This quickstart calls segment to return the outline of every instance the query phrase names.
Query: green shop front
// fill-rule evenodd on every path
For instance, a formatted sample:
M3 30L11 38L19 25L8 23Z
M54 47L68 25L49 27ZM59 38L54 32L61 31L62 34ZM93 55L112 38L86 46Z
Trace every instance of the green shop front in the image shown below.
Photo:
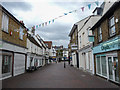
M119 83L120 85L120 36L118 36L113 39L109 40L94 47L93 46L93 51L95 63L95 67L96 75L98 75L107 79L108 80L112 81L116 83Z

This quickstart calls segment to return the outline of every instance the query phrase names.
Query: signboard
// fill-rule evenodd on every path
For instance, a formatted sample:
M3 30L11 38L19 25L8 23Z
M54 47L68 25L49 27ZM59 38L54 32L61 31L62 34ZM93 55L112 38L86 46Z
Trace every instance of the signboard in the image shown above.
M94 42L94 36L93 35L89 35L88 38L89 38L89 42Z
M71 46L72 51L73 50L77 50L78 48L78 46L74 44L72 45Z
M93 53L95 54L96 53L100 53L110 51L116 50L120 49L120 36L115 37L114 39L106 41L107 42L102 43L95 47L93 47Z

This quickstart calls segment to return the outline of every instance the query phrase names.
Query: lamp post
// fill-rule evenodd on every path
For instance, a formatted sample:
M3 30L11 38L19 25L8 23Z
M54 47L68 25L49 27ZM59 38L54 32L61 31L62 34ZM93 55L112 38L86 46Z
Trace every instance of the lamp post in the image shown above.
M64 54L64 68L66 68L65 59L65 51Z

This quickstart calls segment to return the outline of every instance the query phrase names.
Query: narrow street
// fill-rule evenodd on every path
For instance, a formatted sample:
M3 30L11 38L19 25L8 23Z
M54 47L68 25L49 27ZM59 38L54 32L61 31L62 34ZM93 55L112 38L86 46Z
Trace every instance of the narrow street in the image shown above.
M31 73L26 73L18 76L3 80L2 84L3 88L118 88L118 86L108 81L101 78L82 71L73 67L70 67L66 61L66 68L64 68L64 63L53 63L47 66L45 66L36 71L35 71Z

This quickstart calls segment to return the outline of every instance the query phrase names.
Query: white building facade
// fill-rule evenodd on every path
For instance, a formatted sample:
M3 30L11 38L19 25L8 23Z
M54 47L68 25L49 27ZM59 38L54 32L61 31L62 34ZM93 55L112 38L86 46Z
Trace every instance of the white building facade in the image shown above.
M27 49L28 47L27 54L27 64L26 69L28 70L31 69L29 70L34 70L44 65L43 62L43 50L41 45L37 42L35 38L37 37L33 36L32 37L29 33L27 41Z
M88 17L81 21L77 23L78 25L78 45L79 59L79 68L80 68L89 72L93 73L94 75L94 65L93 52L92 48L93 46L92 42L89 41L89 36L93 35L92 34L92 31L90 30L91 26L95 24L96 22L100 17L101 16L96 15L92 15Z

